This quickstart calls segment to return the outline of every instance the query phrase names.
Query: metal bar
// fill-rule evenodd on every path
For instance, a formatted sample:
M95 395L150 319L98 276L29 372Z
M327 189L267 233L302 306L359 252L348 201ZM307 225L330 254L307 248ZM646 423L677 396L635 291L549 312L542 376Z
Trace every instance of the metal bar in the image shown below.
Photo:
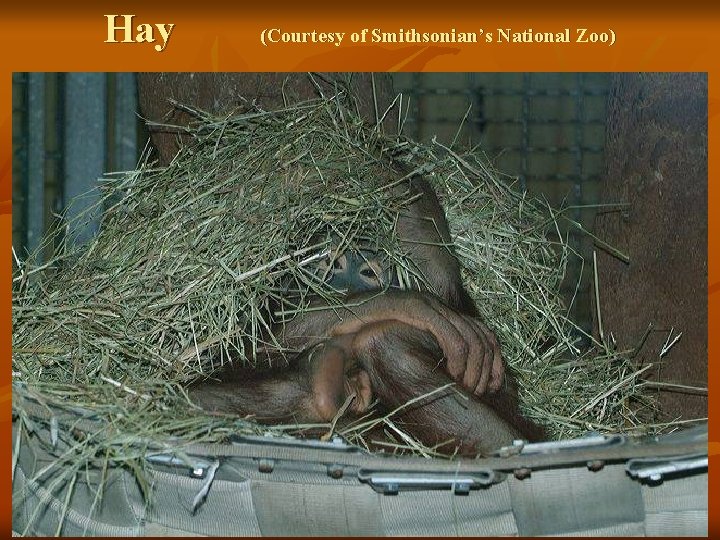
M359 481L368 484L374 490L385 495L395 495L402 491L429 490L451 490L457 495L467 495L470 490L488 486L501 481L505 478L504 474L496 472L490 469L474 471L470 474L427 472L414 472L410 473L391 471L372 471L361 469L358 473Z
M575 97L575 117L576 115L575 134L576 144L574 145L575 163L575 173L577 177L574 188L575 201L576 205L581 205L583 201L583 188L580 179L583 172L583 157L584 135L584 111L585 109L583 95L581 91L584 85L583 73L576 74L576 86L578 91ZM579 207L575 209L575 217L576 221L581 222L581 210Z
M689 473L701 471L706 471L708 467L708 455L679 456L673 459L643 458L629 460L625 468L629 475L640 480L648 480L652 482L658 482L662 481L664 477L680 473Z
M137 164L138 150L137 117L138 103L136 82L134 73L116 73L115 78L114 129L114 153L113 166L115 170L125 171L134 169Z
M45 98L45 75L41 73L29 73L28 77L27 92L28 101L27 112L27 166L25 211L26 215L26 242L25 246L28 252L32 253L38 248L43 237L45 228L44 217L45 185L45 129L46 121ZM41 263L38 259L35 263Z
M27 123L27 73L17 72L12 74L12 116L13 120L12 139L12 218L13 246L19 254L25 255L27 231L26 203L27 187L27 148L28 142Z
M530 99L530 93L531 73L524 73L522 87L523 91L522 96L521 127L522 131L521 148L521 164L520 173L518 177L520 190L524 192L527 188L528 164L528 156L530 144L529 139L529 126L528 122Z
M65 76L64 182L63 199L67 211L68 229L67 242L72 245L85 243L95 234L99 226L100 214L99 202L100 196L97 181L105 171L106 159L106 75L98 73L70 73Z

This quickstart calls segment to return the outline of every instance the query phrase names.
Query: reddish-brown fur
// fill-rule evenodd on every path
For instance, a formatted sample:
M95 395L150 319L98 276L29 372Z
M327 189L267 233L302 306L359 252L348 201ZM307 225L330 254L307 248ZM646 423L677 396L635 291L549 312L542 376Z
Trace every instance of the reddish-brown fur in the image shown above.
M313 311L273 329L283 345L299 352L282 370L258 371L236 368L223 373L221 382L203 382L191 389L191 397L204 408L252 415L264 422L325 422L333 419L349 396L355 396L345 414L350 417L365 413L375 399L383 409L392 410L451 383L455 384L403 409L396 420L403 428L428 445L454 441L442 449L450 454L457 448L463 454L487 453L518 438L535 439L542 437L542 430L520 415L512 384L505 379L499 344L494 335L477 316L476 308L462 285L458 263L450 247L451 240L446 219L434 192L423 178L415 176L403 187L413 194L423 194L398 221L396 232L406 250L435 292L398 290L370 291L348 296L345 308Z

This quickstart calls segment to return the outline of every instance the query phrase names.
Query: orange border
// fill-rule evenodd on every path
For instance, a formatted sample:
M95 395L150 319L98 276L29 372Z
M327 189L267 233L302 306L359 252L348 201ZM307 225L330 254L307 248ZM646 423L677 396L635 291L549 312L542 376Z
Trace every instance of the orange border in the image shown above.
M43 1L5 7L0 20L2 82L0 90L0 252L6 253L6 264L0 265L4 287L0 295L0 325L2 353L9 367L0 373L0 406L3 412L0 428L8 436L0 451L8 468L10 460L10 340L11 146L11 72L18 71L302 71L707 71L709 75L709 142L718 141L720 90L720 56L715 52L720 23L720 7L694 7L687 2L670 8L651 4L646 7L608 0L600 8L579 10L571 4L550 6L524 5L465 6L454 9L445 3L422 9L416 4L388 3L341 8L338 2L312 7L275 1L269 8L220 1L181 6L167 2L124 2L122 7L104 2L93 2L81 7ZM340 46L318 44L262 46L259 37L262 28L279 28L285 31L315 30L352 33L365 28L381 28L386 31L415 28L419 31L491 31L497 27L557 31L567 27L616 32L615 45L547 44L351 44L346 41ZM151 44L106 44L105 14L136 14L134 23L175 23L166 51L157 53ZM709 297L709 328L717 328L720 305L720 273L718 269L718 188L709 182ZM719 463L720 439L716 422L711 422L711 470ZM10 481L8 475L2 494L4 531L10 532ZM718 352L718 332L709 332L709 359ZM709 168L711 178L718 170L718 153L711 150ZM720 518L710 511L710 532L720 532ZM719 488L710 481L711 503L715 508ZM718 399L710 399L711 418L718 406ZM710 381L717 370L710 361Z

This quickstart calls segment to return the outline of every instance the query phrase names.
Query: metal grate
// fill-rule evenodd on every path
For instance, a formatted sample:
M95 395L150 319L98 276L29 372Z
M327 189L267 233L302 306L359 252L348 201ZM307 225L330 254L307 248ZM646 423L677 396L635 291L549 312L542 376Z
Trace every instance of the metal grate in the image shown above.
M446 145L452 143L467 146L478 144L500 171L516 178L519 188L537 196L542 196L555 206L572 206L569 216L591 229L595 212L586 206L598 203L600 177L604 169L604 144L607 100L610 78L608 73L399 73L393 75L395 89L409 99L408 115L402 131L407 135L426 142L435 136ZM575 260L570 263L564 291L570 299L579 280L581 290L587 290L590 276L582 272L582 260ZM589 295L583 294L574 299L573 316L586 330L591 328ZM590 240L570 229L569 235L572 247L587 260L591 253L592 246Z
M108 74L92 73L14 73L13 79L13 245L20 255L34 250L58 213L76 196L86 194L70 211L70 215L82 212L97 200L97 179L110 170L129 170L136 166L138 150L137 90L133 73ZM67 232L81 242L90 237L98 226L99 216L88 216L87 223Z

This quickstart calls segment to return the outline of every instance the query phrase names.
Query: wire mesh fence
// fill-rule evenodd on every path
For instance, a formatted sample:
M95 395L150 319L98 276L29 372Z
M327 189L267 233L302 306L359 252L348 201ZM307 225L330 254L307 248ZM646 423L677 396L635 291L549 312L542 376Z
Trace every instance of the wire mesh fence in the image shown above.
M591 229L599 196L599 182L604 170L604 146L607 99L610 77L608 73L398 73L393 76L395 90L404 94L408 106L403 128L405 134L422 141L428 141L435 137L447 144L453 143L466 146L479 145L499 170L511 176L520 189L545 198L555 207L568 206L567 215L587 229ZM590 273L583 270L582 259L578 258L569 264L567 278L563 287L568 300L574 296L579 281L579 291L588 291ZM577 294L573 306L573 316L586 330L592 327L588 294ZM573 247L586 261L591 256L592 242L585 236L571 229L567 231Z

